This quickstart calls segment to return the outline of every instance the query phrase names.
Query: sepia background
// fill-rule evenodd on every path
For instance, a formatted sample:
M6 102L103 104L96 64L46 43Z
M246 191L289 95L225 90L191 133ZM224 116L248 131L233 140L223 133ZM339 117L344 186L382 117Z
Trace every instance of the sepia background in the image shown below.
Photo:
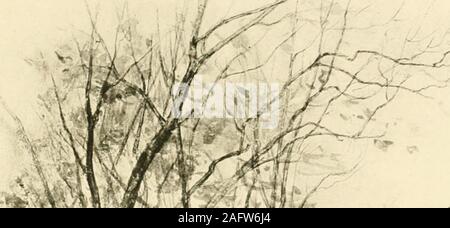
M383 111L378 118L390 123L387 139L396 143L384 152L370 143L358 146L358 150L364 150L365 154L362 164L353 175L329 188L321 190L312 200L319 207L450 207L450 201L450 107L450 88L429 91L429 94L436 99L430 100L419 97L401 96L390 106ZM67 28L89 28L89 23L84 4L77 0L0 0L0 97L22 120L26 126L33 126L26 129L39 135L40 128L36 125L35 100L38 92L44 85L41 76L23 60L28 57L35 55L38 50L51 50L59 42L68 37ZM446 34L450 27L449 13L450 9L450 2L446 0L421 0L413 1L391 0L359 0L352 3L357 6L370 6L370 11L358 22L353 23L364 25L366 21L370 21L384 29L382 24L403 4L403 8L398 17L403 19L388 29L393 45L388 47L394 54L401 43L394 38L402 40L408 31L420 29L422 34ZM16 148L17 144L13 123L5 112L0 109L0 191L7 191L9 184L14 178L21 166L25 165L22 152ZM154 20L153 9L157 8L161 15L171 15L171 10L180 4L181 0L130 0L130 9L141 21L141 26L145 31L145 20ZM113 22L114 12L121 3L120 1L87 1L94 5L99 3L101 11L100 23L106 25ZM377 47L384 42L382 35L375 37L373 32L367 31L351 37L350 41L364 47ZM214 0L211 5L217 9L209 12L220 15L230 5L245 7L260 4L261 0L228 0L224 1Z

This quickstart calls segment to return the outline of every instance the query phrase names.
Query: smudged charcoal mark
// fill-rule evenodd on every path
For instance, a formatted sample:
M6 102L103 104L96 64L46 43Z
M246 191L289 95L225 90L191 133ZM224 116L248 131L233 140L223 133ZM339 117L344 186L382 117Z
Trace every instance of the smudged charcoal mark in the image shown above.
M345 101L345 105L348 107L350 107L355 105L359 105L361 103L357 100L353 99L349 99Z
M361 120L364 120L366 118L364 116L360 115L358 115L357 118Z
M24 208L28 206L28 203L20 198L14 195L7 198L6 199L6 204L8 205L12 205L13 208Z
M297 195L302 195L303 193L302 192L298 187L294 186L293 189L293 193Z
M203 142L205 145L209 145L213 144L216 140L218 136L222 135L223 132L226 126L226 121L222 120L212 120L210 121L206 121L205 126L206 127L205 132L203 136Z
M408 146L407 149L408 153L412 155L420 152L419 148L416 146Z
M378 147L378 149L383 151L386 152L390 149L389 148L395 144L393 141L383 140L374 140L374 144L377 149Z
M64 64L66 63L65 58L62 56L56 51L55 52L55 53L59 61Z
M341 119L343 119L345 121L347 121L351 119L347 116L343 114L340 114Z
M216 136L217 135L211 134L205 134L203 138L203 143L206 145L212 145L214 143Z

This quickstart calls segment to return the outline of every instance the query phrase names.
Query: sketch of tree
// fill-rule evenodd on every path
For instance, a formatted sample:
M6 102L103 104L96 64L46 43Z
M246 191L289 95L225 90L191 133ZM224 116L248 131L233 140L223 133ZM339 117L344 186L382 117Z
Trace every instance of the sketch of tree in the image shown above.
M382 50L353 49L347 41L348 33L365 29L352 27L351 21L365 9L354 9L350 1L304 1L278 0L213 22L205 20L210 0L199 0L192 15L186 12L177 14L176 22L167 33L156 28L152 37L146 37L139 32L139 21L123 11L119 13L119 23L115 29L114 41L106 40L99 30L97 15L87 6L92 30L76 34L51 55L27 61L48 78L51 87L40 95L40 115L44 128L42 135L33 137L28 134L19 117L9 112L17 124L24 150L29 152L33 160L33 168L26 171L18 181L27 195L14 203L24 207L196 207L312 207L311 198L318 191L346 178L358 169L361 153L352 153L340 148L358 141L372 142L381 150L386 150L395 143L384 138L387 128L375 116L403 94L427 98L427 90L447 87L449 78L440 79L432 76L447 68L447 58L450 52L442 51L443 45L432 40L415 41L417 37L407 37L404 41L404 52L410 54L409 45L421 50L411 55L402 54L398 56L387 54ZM174 112L184 110L193 81L201 74L211 77L215 85L229 81L268 82L273 81L281 84L280 99L282 103L278 129L266 130L261 125L261 119L267 110L258 110L255 118L210 119L178 117ZM387 23L395 23L398 12ZM189 86L176 88L178 82ZM423 55L433 61L423 61Z

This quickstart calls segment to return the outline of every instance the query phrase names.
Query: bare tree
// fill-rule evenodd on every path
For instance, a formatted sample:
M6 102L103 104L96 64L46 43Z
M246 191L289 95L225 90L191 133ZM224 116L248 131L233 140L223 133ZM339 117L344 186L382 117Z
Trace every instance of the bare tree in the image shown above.
M42 121L47 133L39 138L45 145L38 146L27 136L25 141L32 156L49 205L53 207L185 207L306 207L315 192L347 177L357 170L360 156L344 167L341 153L327 151L323 145L325 141L332 145L371 140L386 146L390 142L382 140L386 129L376 119L376 114L389 105L402 93L427 98L426 90L447 87L448 79L437 79L432 76L436 71L445 68L448 52L435 53L443 45L430 42L423 50L411 56L391 56L380 50L357 50L347 54L346 41L349 32L359 32L365 29L351 27L351 18L358 16L362 10L353 8L350 0L345 7L332 0L306 4L302 1L277 0L265 5L221 19L214 23L205 22L209 4L209 0L199 0L191 20L186 10L176 16L176 24L168 31L161 32L159 24L151 37L145 38L137 30L137 20L129 16L126 5L118 16L119 22L112 43L104 39L98 28L96 15L87 7L91 24L90 32L73 35L73 41L57 50L51 61L43 57L29 61L51 79L51 88L40 97ZM282 100L278 129L269 131L260 125L267 110L258 108L256 116L247 118L215 119L196 118L192 115L182 117L176 114L186 110L194 80L205 72L213 76L213 86L202 104L203 109L213 95L212 88L228 81L239 80L263 82L272 78L282 84L279 97L268 99L269 106L277 100ZM301 181L296 170L313 166L321 172L313 181ZM430 78L418 87L409 83L417 71ZM53 160L55 165L44 169L40 159ZM27 135L18 117L13 115L23 135ZM279 64L283 69L274 74L273 64ZM415 37L407 37L404 44L414 43ZM323 159L333 160L334 167L323 163ZM420 62L423 55L436 61ZM387 24L395 21L399 12L395 12ZM47 178L45 172L59 174L51 179ZM352 110L352 115L343 114L344 109ZM89 192L90 206L86 201L86 192ZM29 189L37 189L29 183Z

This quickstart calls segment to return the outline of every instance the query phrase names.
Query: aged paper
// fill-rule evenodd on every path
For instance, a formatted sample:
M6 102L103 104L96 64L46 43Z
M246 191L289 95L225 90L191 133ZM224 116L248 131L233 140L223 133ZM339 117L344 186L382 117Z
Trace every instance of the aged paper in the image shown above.
M14 1L0 0L0 50L2 54L0 84L0 207L63 207L260 208L384 207L450 207L449 147L450 104L449 97L450 68L449 2L444 0L405 1L399 0L228 0L167 0L92 1L64 0Z

